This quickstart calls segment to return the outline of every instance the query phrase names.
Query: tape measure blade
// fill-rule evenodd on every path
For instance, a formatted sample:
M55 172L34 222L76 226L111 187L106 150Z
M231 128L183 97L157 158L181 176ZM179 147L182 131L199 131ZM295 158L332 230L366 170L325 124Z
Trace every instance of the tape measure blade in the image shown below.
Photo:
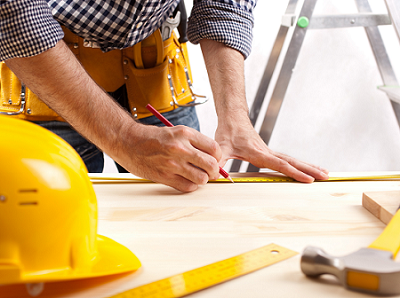
M329 179L327 180L320 180L321 182L328 181L359 181L378 180L383 180L400 179L400 175L376 175L372 176L363 176L343 177L329 177Z
M129 298L138 297L155 298L168 297L172 298L185 296L238 277L255 271L289 258L298 254L298 253L281 246L274 244L269 245L256 249L234 257L220 261L157 281L138 287L110 297L108 298Z
M89 174L90 179L92 183L120 183L124 182L129 183L154 183L153 181L141 178L122 177L104 176L97 176L94 174ZM293 182L297 180L289 177L284 176L256 177L234 177L230 176L235 183L254 183L258 182L262 183L269 182ZM400 175L375 175L371 176L367 176L331 177L326 180L316 180L315 182L342 181L357 181L380 180L385 180L400 179ZM209 183L231 183L231 181L224 178L220 178L215 180L210 180Z
M296 181L292 178L288 177L231 177L234 182L237 183L254 183L258 182L262 183L269 182L292 182ZM231 183L229 180L221 178L220 178L216 180L210 180L209 183Z

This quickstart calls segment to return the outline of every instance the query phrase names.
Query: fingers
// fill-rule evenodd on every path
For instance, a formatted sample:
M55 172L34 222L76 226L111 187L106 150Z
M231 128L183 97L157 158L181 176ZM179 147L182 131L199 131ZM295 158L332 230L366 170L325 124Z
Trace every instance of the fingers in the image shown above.
M220 146L223 152L220 161L220 165L223 166L228 159L233 158L247 161L259 168L268 168L280 172L301 182L310 183L316 179L321 180L325 180L329 178L327 170L311 164L303 162L287 155L273 151L260 139L259 135L246 130L240 138L221 138ZM226 137L227 133L225 130L224 134Z
M202 184L205 184L209 180L217 179L219 176L219 171L218 160L221 158L222 152L217 142L195 130L189 129L186 127L181 127L182 131L181 134L189 143L185 145L187 145L188 152L185 152L187 156L187 161L190 166L183 167L184 172L183 176L193 181L193 179L200 179L199 174L200 172L193 169L193 166L205 172L209 177L202 175L204 180ZM191 176L195 173L195 177Z
M318 169L311 166L295 159L287 156L279 157L272 154L269 158L269 162L270 166L267 166L272 169L280 172L290 177L291 177L300 182L309 183L313 182L316 179L324 180L325 179L329 179L327 175Z
M216 142L193 129L182 126L176 126L169 128L147 128L143 135L143 139L137 142L136 147L136 151L141 146L141 154L142 158L136 158L136 164L134 165L140 172L139 176L170 186L184 192L190 192L196 190L199 185L204 185L210 180L219 178L219 171L218 160L221 155L221 150ZM149 133L147 129L152 130L153 134ZM133 168L131 172L135 173Z
M216 141L194 130L194 134L190 139L193 146L203 152L204 152L213 157L217 160L221 160L222 152L220 147Z
M274 153L274 155L282 160L286 161L286 162L299 171L300 171L318 180L327 180L329 177L328 172L329 174L329 171L323 168L304 162L301 161L281 153Z
M182 192L192 192L198 189L198 184L191 181L179 175L172 174L170 177L164 176L159 180L157 179L153 179L154 182L161 183L176 189Z
M178 160L168 160L164 165L164 166L157 169L157 176L153 180L153 181L165 184L183 192L190 192L195 191L198 187L198 185L203 185L207 183L212 178L207 172L202 169L191 164L186 162L182 162ZM214 163L216 164L215 158Z

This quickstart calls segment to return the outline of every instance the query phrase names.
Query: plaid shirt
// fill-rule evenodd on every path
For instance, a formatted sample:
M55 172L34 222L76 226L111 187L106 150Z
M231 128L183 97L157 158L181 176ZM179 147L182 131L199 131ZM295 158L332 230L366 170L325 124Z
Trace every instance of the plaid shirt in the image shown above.
M60 24L64 25L69 29L86 40L95 42L105 51L129 47L144 39L156 30L175 9L180 0L139 0L133 1L111 0L93 0L87 1L73 0L0 0L0 61L17 57L28 57L36 55L53 47L64 36ZM203 38L219 41L239 51L246 57L250 54L252 41L253 13L257 0L194 0L193 8L188 24L188 39L196 45Z

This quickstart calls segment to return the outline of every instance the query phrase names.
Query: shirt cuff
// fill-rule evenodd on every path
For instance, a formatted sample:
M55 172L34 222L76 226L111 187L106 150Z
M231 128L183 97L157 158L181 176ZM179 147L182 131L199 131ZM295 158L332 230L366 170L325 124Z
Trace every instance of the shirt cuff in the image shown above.
M55 46L59 40L63 38L64 34L59 24L54 19L46 1L42 0L12 0L0 5L0 61L21 57L29 57L37 55Z
M188 24L188 31L187 33L189 41L197 45L201 39L211 39L223 43L228 46L241 52L246 59L251 52L252 34L252 29L254 25L254 19L252 13L246 10L227 4L210 1L202 1L194 4Z

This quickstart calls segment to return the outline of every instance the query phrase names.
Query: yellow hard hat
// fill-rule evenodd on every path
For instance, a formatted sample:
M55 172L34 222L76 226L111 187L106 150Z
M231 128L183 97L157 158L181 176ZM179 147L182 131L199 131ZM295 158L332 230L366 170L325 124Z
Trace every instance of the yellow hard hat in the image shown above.
M136 256L124 246L106 237L97 235L97 202L93 187L88 177L86 168L80 157L71 146L58 136L39 126L23 120L13 119L7 116L0 116L0 284L25 283L40 283L102 276L137 270L141 265Z

